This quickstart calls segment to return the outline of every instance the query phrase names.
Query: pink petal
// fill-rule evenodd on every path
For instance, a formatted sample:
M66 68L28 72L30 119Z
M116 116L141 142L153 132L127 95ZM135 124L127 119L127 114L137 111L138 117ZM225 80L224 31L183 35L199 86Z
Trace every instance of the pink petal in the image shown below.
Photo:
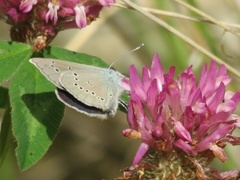
M129 92L131 89L131 88L129 84L129 79L125 77L123 79L122 77L121 83L121 87L125 90Z
M138 164L140 160L141 160L148 150L149 149L149 145L145 143L141 143L141 144L135 156L133 161L133 165L134 165Z
M225 92L225 85L222 83L221 83L218 88L217 88L215 93L212 93L214 94L210 97L208 99L206 103L207 103L208 107L210 110L210 111L215 113L217 108L218 108L218 105L223 101Z
M174 141L174 146L175 146L181 149L185 152L189 154L193 154L192 146L187 143L183 140L181 139L177 139L179 140Z
M180 92L181 90L181 97L180 102L183 106L187 107L186 106L190 105L190 104L192 101L193 95L194 97L194 93L196 90L196 81L195 77L192 73L191 69L190 67L186 69L185 72L180 75L179 78L178 83L179 81L179 86L181 87Z
M160 62L160 60L158 54L155 54L153 58L152 64L151 67L151 79L154 80L152 79L157 79L159 84L158 85L161 90L161 87L164 82L164 77L163 79L164 71L162 65Z
M227 75L227 70L225 66L226 65L221 65L221 67L220 67L217 75L217 79L216 86L217 86L222 82L223 82L225 86L231 82L231 78Z
M54 24L56 24L58 20L58 16L57 13L60 7L59 4L54 4L51 2L49 2L48 5L49 10L46 15L45 20L48 24L49 19L52 20L53 20Z
M211 145L209 149L213 151L214 155L220 159L221 161L225 162L227 159L226 155L223 149L214 144L212 146Z
M133 110L134 115L132 120L131 122L128 118L128 121L130 125L131 128L132 126L132 129L135 129L141 133L142 140L143 140L146 142L150 143L152 142L152 138L149 132L149 129L152 129L151 123L150 122L146 116L141 102L136 95L135 92L131 92L131 99L130 103L132 104ZM131 123L133 124L130 124ZM138 127L135 127L136 126Z
M149 87L150 87L151 81L150 72L148 68L147 67L143 67L142 70L142 79L144 91L147 92Z
M181 122L177 121L175 121L174 124L175 124L174 129L175 132L179 137L180 138L191 143L192 141L191 135L190 134L185 128L182 124Z
M26 13L30 11L31 11L31 10L33 6L33 5L37 4L37 0L22 0L19 8L22 12Z
M145 102L145 101L147 97L146 98L146 93L144 91L143 85L139 77L136 69L134 65L131 65L130 68L129 72L130 76L129 80L130 78L130 81L131 91L135 91L135 92L140 99L141 101Z
M161 137L163 133L163 131L161 127L160 126L156 126L152 129L152 133L153 137L157 138L157 139Z
M29 18L27 14L25 13L19 13L19 11L15 8L10 8L9 10L8 8L7 15L9 15L11 17L12 21L14 21L16 23L22 22L26 20L28 19L26 18Z
M134 93L133 91L132 96L130 102L128 106L128 112L127 117L129 125L132 129L137 130L138 130L138 125L136 119L137 121L135 114L135 112L134 103L138 101L137 97Z
M187 106L185 109L185 113L184 111L179 120L181 123L182 121L183 126L190 132L192 132L192 130L194 127L195 126L199 123L198 122L195 118L195 114L192 110L190 106Z
M115 0L98 0L101 5L108 7L110 7L111 3L115 3Z
M226 100L226 101L218 105L216 112L218 113L221 112L227 112L231 113L236 107L236 102L235 102L232 100Z
M237 105L240 101L240 92L238 92L234 94L231 98L232 101L233 99L236 103Z
M148 90L147 95L147 100L146 104L149 110L153 116L153 117L151 118L156 119L156 116L153 115L157 115L157 107L156 105L157 101L156 101L158 96L158 92L157 81L158 80L154 79L151 84Z
M197 152L201 152L210 148L211 145L225 136L232 131L232 130L234 126L234 122L236 121L227 121L229 122L219 124L219 125L212 133L207 136L201 141L196 145L195 149Z
M217 74L216 75L217 70L216 63L215 61L212 61L210 65L208 72L207 70L207 66L205 65L202 71L201 77L200 79L199 86L203 95L203 96L207 96L212 93L215 89Z
M228 134L228 135L223 138L222 138L220 142L223 143L230 143L232 145L240 145L240 137L236 137L232 135Z
M178 85L175 80L174 80L172 76L168 76L170 75L168 74L164 76L165 80L164 90L166 90L167 95L164 104L170 107L172 115L172 116L177 117L179 116L179 112L183 111L182 110L182 108L180 100L180 90Z
M198 114L205 114L206 112L207 111L205 102L203 96L202 98L202 94L200 90L201 89L197 89L194 96L193 97L191 104L192 108L193 111Z
M74 7L75 12L76 16L75 19L76 23L79 28L83 28L86 27L87 23L87 20L85 11L85 7L81 5L82 6L78 6L78 5Z
M240 128L240 116L235 117L236 119L236 121L235 126L239 128Z

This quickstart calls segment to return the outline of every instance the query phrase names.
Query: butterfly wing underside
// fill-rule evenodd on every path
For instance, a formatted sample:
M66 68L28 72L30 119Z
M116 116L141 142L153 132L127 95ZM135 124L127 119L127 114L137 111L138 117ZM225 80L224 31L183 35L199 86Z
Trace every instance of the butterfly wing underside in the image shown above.
M62 86L71 94L77 99L85 104L89 105L87 106L93 106L102 109L102 110L115 109L118 104L118 97L120 92L118 91L119 87L116 81L115 77L113 78L108 69L91 68L90 70L72 71L68 71L62 74L60 81L61 86ZM113 74L113 76L118 76L115 74Z
M109 115L115 115L118 107L118 99L123 90L124 89L120 86L120 82L123 77L121 74L110 69L101 68L72 62L53 59L38 58L34 58L29 61L35 65L48 80L58 87L55 92L60 101L73 108L78 111L82 112L90 116L101 117L99 118L105 119Z
M35 65L46 78L56 86L60 88L62 88L59 82L59 79L62 73L66 71L78 70L85 69L91 66L88 65L80 64L72 62L59 60L53 59L37 58L33 58L29 61L34 65Z

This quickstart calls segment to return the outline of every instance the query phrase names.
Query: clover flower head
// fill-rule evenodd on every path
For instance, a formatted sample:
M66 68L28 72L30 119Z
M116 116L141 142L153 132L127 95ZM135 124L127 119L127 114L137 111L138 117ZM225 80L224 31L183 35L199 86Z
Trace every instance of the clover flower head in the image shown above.
M131 66L129 72L130 75L129 80L124 80L125 88L130 94L130 99L128 107L128 121L130 128L123 130L123 135L130 138L134 139L138 138L142 141L133 161L133 165L130 170L126 171L128 175L136 176L138 171L144 171L148 178L159 177L164 178L168 177L183 178L198 177L208 177L224 179L224 174L206 167L216 157L225 162L227 158L223 148L228 143L235 145L240 145L240 138L232 135L233 130L239 127L239 117L233 114L240 100L240 92L234 93L226 90L226 86L230 83L231 79L227 74L224 64L218 69L215 61L211 62L209 69L207 69L207 65L203 66L201 75L198 84L191 66L187 68L179 75L177 79L174 79L175 67L171 67L169 71L165 74L157 53L153 58L152 66L149 70L146 66L142 70L142 78L140 78L134 65ZM227 173L231 177L240 177L239 171L231 171ZM176 172L168 170L174 167ZM178 173L180 168L182 173Z
M70 28L84 28L97 18L99 14L103 7L108 7L116 1L114 0L14 0L8 1L4 0L0 2L0 17L5 20L8 24L12 25L11 32L10 32L12 40L22 42L28 43L33 46L33 50L39 51L43 48L49 44L59 31ZM42 43L38 44L38 43L40 38Z

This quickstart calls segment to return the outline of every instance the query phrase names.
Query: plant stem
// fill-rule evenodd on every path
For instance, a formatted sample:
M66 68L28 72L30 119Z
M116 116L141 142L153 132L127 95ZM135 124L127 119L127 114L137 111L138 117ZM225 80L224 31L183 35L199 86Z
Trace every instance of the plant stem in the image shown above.
M132 7L134 9L150 19L163 27L177 36L204 54L214 60L219 64L224 64L229 71L238 77L240 77L240 72L233 68L228 64L221 59L204 48L188 37L165 22L153 15L148 12L145 11L140 7L134 3L128 0L121 0L124 2L128 5Z
M219 23L225 26L221 28L224 28L227 32L226 26L234 28L240 28L240 25L238 24L226 22L217 20L218 21L211 21L207 18L201 18L193 17L185 15L179 13L173 12L162 10L151 8L141 7L143 10L155 15L158 15L172 17L181 19L186 20L188 20L196 22L201 22L213 24L218 26L218 24ZM116 4L112 4L111 6L123 8L133 9L132 7L125 4L124 4L114 3ZM215 23L215 22L219 22L216 24Z
M175 1L183 6L188 9L189 9L199 15L200 15L210 22L217 25L230 32L236 35L236 36L240 36L240 35L239 31L237 31L234 29L221 22L200 10L186 3L181 0L173 0Z

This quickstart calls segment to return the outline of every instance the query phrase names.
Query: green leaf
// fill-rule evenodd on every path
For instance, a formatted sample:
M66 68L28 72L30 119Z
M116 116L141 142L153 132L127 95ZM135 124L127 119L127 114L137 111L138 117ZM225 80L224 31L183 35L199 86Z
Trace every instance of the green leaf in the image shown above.
M12 79L11 84L9 88L10 100L12 111L12 123L13 133L16 139L18 145L16 149L16 154L18 163L21 170L25 170L34 164L45 154L52 142L59 128L61 120L63 116L63 112L64 108L63 104L58 101L54 93L54 86L44 78L42 74L27 60L22 65Z
M0 78L0 83L1 83L9 79L17 70L20 66L24 60L29 59L32 53L30 46L26 44L13 42L0 42L0 73L1 71Z
M55 87L43 76L37 68L30 63L27 58L23 63L16 73L13 77L9 88L10 102L12 110L12 122L13 134L15 137L18 144L16 151L17 160L21 170L24 170L30 167L34 164L45 154L52 142L59 128L63 113L64 106L56 97L54 91ZM48 58L56 58L86 64L103 67L109 67L106 63L97 57L74 52L59 48L51 47L46 48L41 56ZM127 99L127 95L123 95L123 99ZM35 57L38 54L34 54Z
M0 87L0 108L5 108L8 101L8 89L3 87Z
M43 52L43 56L46 58L54 58L69 61L75 62L83 64L91 65L101 67L108 67L110 66L101 59L97 57L82 53L79 53L75 52L60 48L56 47L48 46Z
M6 106L6 110L4 114L1 127L0 136L0 170L2 170L3 164L4 161L6 157L8 152L9 152L9 148L12 140L11 125L11 119L10 112L9 101L7 100ZM6 97L8 98L8 96Z

